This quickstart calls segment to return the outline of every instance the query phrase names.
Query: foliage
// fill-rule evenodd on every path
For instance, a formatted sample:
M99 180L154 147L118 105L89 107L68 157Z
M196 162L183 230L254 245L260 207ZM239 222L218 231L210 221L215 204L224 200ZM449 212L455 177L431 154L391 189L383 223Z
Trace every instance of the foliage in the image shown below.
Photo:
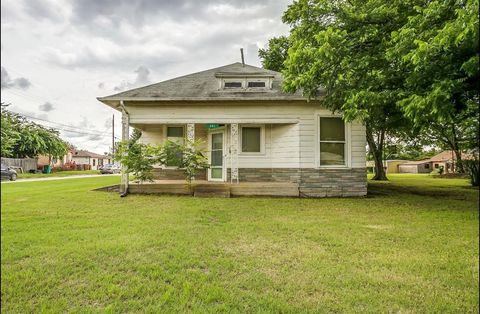
M1 147L1 156L9 157L13 155L13 149L15 144L19 139L20 137L17 129L17 125L19 121L19 116L10 112L6 109L8 105L1 103L1 119L0 123L1 137L0 141Z
M280 72L284 69L284 64L283 64L287 57L290 46L289 42L288 37L284 36L280 36L278 37L274 37L269 40L267 49L259 49L258 55L262 61L262 66L267 69Z
M473 159L465 160L461 160L460 162L462 165L462 167L470 177L470 182L472 186L477 186L477 188L480 184L480 162L477 156Z
M446 1L434 0L415 7L415 11L406 24L392 33L392 44L387 53L387 59L399 65L399 70L406 75L399 104L410 119L418 126L427 130L439 144L455 151L457 158L462 158L459 151L479 147L479 100L478 96L479 84L479 25L478 18L479 4L478 0L452 0Z
M142 135L142 131L141 130L137 128L133 128L133 131L131 135L130 134L130 139L134 141L138 141Z
M133 139L129 140L120 142L116 151L115 160L119 161L122 165L126 166L127 173L133 173L141 182L154 180L152 171L155 164L174 166L184 171L186 176L186 182L190 185L194 177L197 170L203 168L208 168L207 159L199 147L203 143L199 141L192 142L188 141L184 144L167 140L161 145L153 145L140 143Z
M167 140L163 145L159 151L158 162L162 164L176 167L183 170L185 174L187 182L190 186L198 169L204 169L208 167L208 161L200 146L204 143L198 140L193 142L188 140L183 144L176 142Z
M116 148L114 159L119 162L124 166L127 173L131 173L142 183L145 181L153 181L153 165L157 163L158 147L156 146L140 143L138 141L129 139L119 142L117 149Z
M386 136L398 136L402 129L410 129L409 124L396 104L403 82L403 73L398 70L397 65L386 59L386 52L389 47L392 32L398 29L406 23L408 16L414 12L413 4L420 1L413 0L408 2L398 0L390 1L338 1L320 0L316 1L300 0L290 5L283 17L283 21L292 27L288 41L290 46L283 71L285 77L284 90L291 92L301 89L306 97L313 98L323 95L322 104L333 111L341 111L346 121L358 119L364 122L367 128L367 138L369 149L375 160L376 174L375 179L382 180L386 178L382 163L383 150ZM264 60L263 64L267 65L271 63L278 64L270 55L279 56L275 52L278 46L271 44L271 54L263 53L265 57L274 60Z
M192 142L191 141L187 141L183 148L182 159L179 168L183 169L185 173L187 182L190 186L198 169L203 169L208 168L208 161L206 157L200 147L204 143L200 141L196 141Z
M68 144L59 137L59 132L54 129L45 127L29 121L19 114L13 113L7 110L7 105L2 104L1 111L1 152L3 157L24 158L33 158L39 155L46 155L59 158L65 155L68 150Z

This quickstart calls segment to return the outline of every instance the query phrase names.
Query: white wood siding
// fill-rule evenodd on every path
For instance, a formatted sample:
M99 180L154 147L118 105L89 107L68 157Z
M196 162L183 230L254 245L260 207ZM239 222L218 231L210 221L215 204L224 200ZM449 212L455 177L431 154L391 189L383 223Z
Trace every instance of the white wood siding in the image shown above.
M322 109L317 103L293 102L278 104L261 102L245 104L231 102L227 103L194 104L188 103L149 105L141 104L127 105L131 124L142 129L141 142L161 143L163 139L163 124L167 123L174 124L196 123L195 132L197 138L202 138L207 142L208 131L205 127L205 123L220 123L259 124L265 124L265 151L263 155L248 156L240 154L238 160L238 167L243 168L316 168L318 129L317 119L319 114L323 116L332 114L329 110ZM359 168L365 168L366 161L365 156L366 141L365 128L361 123L353 122L350 126L347 135L347 154L349 158L348 167ZM228 126L225 133L228 146L230 137ZM227 158L227 165L230 165Z

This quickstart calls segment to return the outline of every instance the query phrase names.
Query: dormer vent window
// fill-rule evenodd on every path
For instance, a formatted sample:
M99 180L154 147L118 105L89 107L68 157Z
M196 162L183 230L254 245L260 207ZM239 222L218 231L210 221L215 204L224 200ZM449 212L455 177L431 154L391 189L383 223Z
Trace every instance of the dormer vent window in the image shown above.
M229 82L224 82L224 87L227 88L242 88L242 82L238 81L231 81Z
M248 84L248 88L265 88L266 86L265 81L249 81Z

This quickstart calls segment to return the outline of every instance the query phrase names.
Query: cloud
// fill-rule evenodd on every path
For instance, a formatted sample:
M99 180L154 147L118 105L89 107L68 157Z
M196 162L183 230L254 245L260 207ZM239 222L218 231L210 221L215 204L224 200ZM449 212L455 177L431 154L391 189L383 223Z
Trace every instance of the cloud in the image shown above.
M121 91L141 86L149 84L151 82L149 77L150 73L150 71L147 67L143 66L139 66L134 72L138 74L133 82L124 81L119 84L119 85L114 87L115 92L116 91Z
M40 111L49 112L55 109L55 108L52 103L48 102L43 103L45 104L39 106L39 109Z
M1 67L1 89L15 88L16 87L21 89L24 90L28 89L31 85L30 81L27 79L23 77L12 79L6 69L2 66Z

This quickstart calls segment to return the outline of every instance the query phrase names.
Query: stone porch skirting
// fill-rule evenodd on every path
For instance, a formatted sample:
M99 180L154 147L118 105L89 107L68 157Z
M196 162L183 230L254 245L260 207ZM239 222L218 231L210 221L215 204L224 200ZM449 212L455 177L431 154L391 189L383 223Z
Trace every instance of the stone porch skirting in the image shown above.
M306 168L302 169L294 168L239 168L239 182L289 182L298 184L300 197L342 197L365 196L367 193L367 177L366 168L324 169L320 169ZM183 180L185 177L183 171L178 169L154 169L154 178L157 180ZM207 174L206 170L199 170L196 179L203 180L207 180ZM227 169L227 182L230 182L230 169Z

